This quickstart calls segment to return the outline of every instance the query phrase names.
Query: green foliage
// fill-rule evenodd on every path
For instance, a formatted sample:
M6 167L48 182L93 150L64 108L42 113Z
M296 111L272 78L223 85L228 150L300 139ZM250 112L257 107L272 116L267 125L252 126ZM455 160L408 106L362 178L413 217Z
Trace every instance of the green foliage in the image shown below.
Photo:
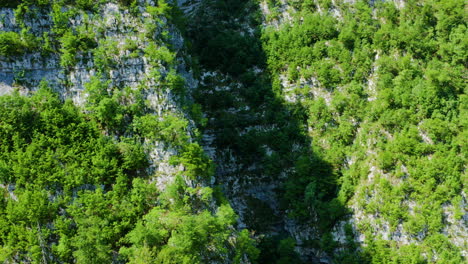
M59 36L61 36L62 35L69 30L69 20L72 15L73 15L73 11L71 10L64 10L63 5L59 2L54 2L52 6L51 16L54 23L54 25L51 31Z
M109 96L106 84L95 77L87 86L93 118L82 113L69 101L64 102L43 83L38 91L31 97L22 97L17 93L0 97L0 180L3 185L13 184L16 188L12 194L4 193L0 196L0 244L2 248L0 256L4 261L40 262L50 257L65 262L90 263L111 263L116 256L114 252L120 252L119 258L130 263L204 263L232 259L240 264L246 255L255 260L258 253L250 236L246 231L238 232L233 228L236 218L232 208L224 203L213 213L208 210L212 198L212 190L207 187L188 187L181 178L177 178L173 186L168 186L167 191L159 196L155 186L140 177L145 175L149 164L144 148L137 138L122 138L116 142L101 133L100 124L107 115ZM185 130L188 123L173 116L169 116L157 125L162 139L177 145L181 153L175 160L185 167L184 175L190 179L210 177L214 166L197 143L189 143ZM152 123L149 114L140 119ZM184 135L176 140L178 132Z
M175 56L175 54L170 51L167 47L163 46L158 47L155 43L150 43L145 49L145 54L153 65L157 66L162 63L165 63L170 65L174 62Z
M35 40L31 35L22 32L21 34L14 32L0 32L0 56L8 57L21 55L32 50L37 47Z
M100 73L90 78L92 79L89 82L85 84L85 90L88 96L86 102L86 110L88 110L91 117L95 119L104 128L108 130L119 134L127 132L133 132L133 128L142 122L138 121L145 112L146 110L143 97L140 90L136 89L132 89L128 87L121 90L110 87L110 81L102 81L102 77ZM139 132L147 133L149 131L140 129ZM148 118L155 118L151 115L148 115Z
M166 77L166 81L169 88L173 93L183 98L186 94L186 88L185 79L181 76L177 74L173 69L172 71L170 71Z
M427 255L432 249L436 256L444 256L440 263L462 262L459 251L440 233L445 224L442 204L453 204L457 209L463 187L463 165L466 161L462 143L456 140L463 135L464 110L459 108L463 100L466 57L462 59L466 45L460 34L466 34L466 21L462 21L463 2L456 1L406 1L404 7L398 8L391 2L376 2L373 7L363 0L349 6L337 1L317 1L313 3L293 4L297 11L291 23L283 23L278 30L268 26L263 33L263 46L267 54L268 66L274 77L284 75L291 84L305 87L293 90L300 102L296 104L306 108L305 115L313 146L333 168L335 179L339 184L338 200L329 199L325 206L322 202L329 192L325 191L330 181L321 186L320 176L307 166L308 162L297 161L296 175L287 182L285 197L289 202L292 216L306 218L312 212L318 212L320 222L339 219L344 213L332 213L335 202L346 203L354 196L363 211L378 218L377 223L389 223L390 233L401 223L405 231L421 240L420 245L402 246L372 237L366 240L370 245L362 257L370 263L424 263L432 258ZM334 255L336 246L325 232L321 248ZM433 241L434 237L443 237L443 250L436 252L439 246L426 244L426 241ZM346 254L335 256L343 263L345 257L357 258ZM414 213L409 213L408 202L415 203ZM333 9L341 14L338 20L328 10ZM286 94L290 96L292 91L278 91ZM280 79L272 82L279 87ZM369 185L362 183L371 178Z
M107 1L32 0L22 1L14 13L22 32L0 32L0 56L17 56L39 48L42 54L49 52L60 53L60 66L67 71L72 70L80 59L86 62L92 55L96 73L85 86L84 96L87 100L82 110L68 100L64 101L44 83L29 97L20 96L18 92L0 98L0 182L2 186L0 194L0 261L28 263L121 263L204 263L232 261L241 264L247 260L255 261L259 253L248 230L238 231L235 227L237 217L226 201L215 207L212 188L199 186L196 180L206 182L214 174L214 164L189 132L189 121L180 113L165 112L158 116L147 106L145 89L168 90L177 98L177 102L186 104L183 109L200 121L204 121L201 106L184 101L189 97L185 81L175 68L176 55L167 42L169 34L165 20L177 12L166 1L160 0L155 7L146 7L151 16L144 19L146 24L137 41L127 41L124 49L132 51L134 56L147 56L152 72L138 88L122 87L109 81L109 73L120 61L121 48L116 41L105 37L102 26L89 23L99 14L101 4ZM148 151L161 143L177 152L169 162L181 170L179 175L156 175L148 159ZM54 25L38 37L28 33L28 21L44 13L49 12ZM173 185L168 184L165 192L160 193L154 182L161 182L155 177L176 177ZM137 1L118 0L121 5L127 5L131 13L139 15L141 4ZM0 1L0 7L15 7L20 3ZM82 23L77 27L73 26L79 16ZM225 199L218 193L218 201ZM139 51L140 45L148 48Z
M98 71L103 73L108 71L110 69L117 63L115 59L119 51L117 47L117 42L112 40L102 39L101 39L98 44L97 48L93 50L94 60L94 62L98 70Z
M183 165L185 170L184 175L191 179L196 179L198 176L202 179L208 180L214 173L214 165L207 155L204 152L201 146L196 143L192 143L183 147L180 155L172 157L171 162L174 165L178 164Z
M323 229L331 227L338 216L344 215L343 205L333 199L336 192L333 172L329 163L325 162L308 148L310 142L303 130L304 108L284 104L279 85L281 81L276 79L270 80L270 73L278 74L271 69L265 70L267 56L262 49L261 39L267 37L258 29L261 24L257 1L202 1L201 11L196 13L194 19L197 23L190 24L187 34L193 51L202 69L206 71L203 77L203 82L195 93L195 101L202 106L208 120L206 128L216 136L215 143L220 154L220 160L229 164L235 160L235 165L233 170L219 176L221 182L226 179L225 189L231 187L229 183L233 177L243 188L230 192L233 199L245 201L247 207L253 209L245 211L244 218L247 225L261 234L268 233L272 230L277 230L276 225L288 214L302 220L313 219L319 215L319 219L323 219ZM284 31L304 32L314 37L301 36L303 42L311 45L321 37L332 38L339 33L333 25L321 25L320 21L324 20L336 23L335 19L318 15L307 20L305 26L295 31L300 22ZM294 241L287 241L280 243L281 239L273 239L270 244L261 247L260 263L274 263L284 256L281 262L301 263L294 251ZM253 197L248 193L257 191L257 186L275 186L274 194L281 198L279 211L271 208L271 204L263 199ZM278 47L271 47L272 52L284 52L281 45L290 50L295 50L287 46L291 39L287 36L282 38ZM338 76L330 82L331 91L342 81L337 72L333 72L333 77ZM351 129L343 129L342 137L348 140ZM327 80L328 75L326 66L322 78ZM304 199L305 189L313 179L307 191L307 200ZM277 62L278 69L285 70L285 66ZM299 56L304 60L303 64L308 65L307 57ZM267 244L267 238L263 238L263 243ZM326 48L325 41L320 44ZM295 66L303 65L296 62Z
M273 263L277 264L298 263L303 263L296 252L294 250L296 243L294 239L290 237L282 239L279 237L269 237L264 239L260 245L261 251L260 257L259 259L260 263Z
M193 201L193 194L179 178L173 185L167 188L166 193L162 195L167 199L172 201L166 205L155 207L138 222L135 227L124 239L131 244L131 247L121 249L122 256L128 257L130 263L146 263L150 262L163 263L207 263L229 259L240 264L246 254L253 260L258 254L246 230L241 232L235 240L231 240L234 232L231 226L235 223L236 217L232 209L226 205L221 205L215 214L201 208L195 214L188 214L186 201Z
M100 136L95 123L86 122L70 102L62 104L56 95L45 88L41 88L31 99L25 100L16 95L2 98L2 117L4 129L2 135L2 148L4 152L2 158L9 168L10 174L6 180L10 182L15 182L17 186L28 186L34 178L34 186L43 187L57 184L68 190L83 184L90 184L110 182L120 170L117 166L122 163L122 159L113 143L104 137ZM78 164L95 164L86 170L80 169ZM22 125L21 122L27 122L27 125ZM64 175L68 175L67 179L63 179ZM68 169L65 172L62 166ZM87 157L82 155L88 153ZM16 110L12 108L16 105Z
M158 0L157 2L157 6L147 6L147 12L153 16L167 16L172 7L165 1L167 0Z
M61 46L60 50L62 54L61 57L61 66L65 68L71 67L76 64L76 58L77 52L82 51L86 51L95 47L96 47L96 43L91 36L81 35L75 35L70 31L66 31L60 39Z
M154 115L148 114L140 117L135 120L134 125L135 130L142 135L148 138L168 143L175 147L183 147L189 139L186 129L188 125L187 120L172 114L166 115L162 119Z
M466 189L466 91L467 37L465 2L458 0L405 1L405 6L398 9L392 1L357 1L353 4L327 0L287 1L296 10L291 22L259 32L257 1L204 1L187 33L190 49L203 68L222 73L224 80L209 75L199 87L212 93L195 92L196 104L187 103L188 93L184 79L175 71L176 53L164 43L169 36L165 19L180 19L180 10L161 0L154 6L146 6L147 16L139 41L128 41L123 48L132 52L131 57L147 56L151 68L147 78L177 96L198 124L217 133L216 144L238 156L240 181L248 179L252 185L266 181L280 183L281 211L304 223L316 218L320 241L304 241L334 257L336 263L426 263L436 259L441 263L463 263L460 251L441 233L447 221L442 205L452 205L455 219L462 218L462 191ZM77 15L96 15L103 0L52 1L46 0L12 1L0 0L0 7L16 8L15 15L21 32L0 32L0 57L19 56L39 48L42 52L61 51L61 67L69 70L76 65L78 59L92 53L98 74L86 85L87 103L84 114L69 101L64 103L44 85L30 98L15 95L0 97L0 183L14 186L14 191L2 190L0 197L0 261L33 263L48 262L106 263L116 261L135 263L209 263L229 259L243 264L246 254L253 260L259 255L248 231L234 231L235 214L225 203L216 209L209 206L213 191L206 187L188 187L181 177L161 195L146 179L149 164L145 151L146 145L159 141L179 152L171 160L171 165L180 165L187 180L208 180L214 174L214 166L198 143L192 141L187 129L190 122L180 115L166 113L157 117L145 107L142 89L115 87L102 80L119 62L120 47L93 27L70 28L70 19ZM388 225L390 233L401 227L420 244L402 245L373 236L372 225L361 224L359 231L366 232L366 246L359 250L349 226L345 245L333 240L330 229L349 212L344 209L349 202L356 203L361 211ZM266 238L260 260L266 263L300 263L292 238ZM50 32L37 36L28 33L24 20L49 7L54 24ZM260 200L250 199L247 204L256 208L251 225L267 231L276 218L272 209ZM269 21L280 18L280 1L268 0ZM139 14L138 0L117 0L134 14ZM282 89L279 76L284 76L293 89ZM219 89L230 83L237 83L226 92ZM285 95L296 99L284 102ZM255 30L246 31L246 24ZM268 71L257 73L266 66ZM285 170L288 176L283 185Z
M133 202L147 206L139 205L130 211L120 211L119 214L129 214L130 218L126 220L112 212L107 213L110 203L117 207L124 203L125 191L116 197L112 198L120 184L126 185L131 190L131 184L122 182L121 178L128 173L127 180L131 182L131 175L147 165L146 157L139 146L121 142L117 147L114 142L100 133L96 124L86 119L71 102L62 103L57 96L44 85L30 99L16 95L0 97L2 128L0 144L2 151L0 158L3 169L7 174L2 174L2 184L14 184L17 200L8 199L7 213L2 215L2 220L13 221L16 225L7 224L1 233L2 245L9 248L7 259L16 254L25 261L31 258L38 262L49 249L43 248L56 237L60 237L60 242L53 251L66 260L73 256L78 262L85 263L97 259L104 261L111 259L111 249L116 245L111 243L123 230L108 227L108 223L131 223L148 205L145 195ZM55 221L63 222L63 229L57 224L58 229L54 232L45 225ZM86 190L73 202L71 194L76 194L80 190ZM105 194L95 185L100 185L111 191ZM66 216L59 214L58 209L67 212ZM39 258L34 257L36 246ZM33 252L32 257L23 252ZM80 208L87 208L84 214ZM107 217L115 217L113 221Z
M90 10L91 11L96 9L100 2L101 1L89 0L76 0L71 2L76 5L78 8L86 10Z

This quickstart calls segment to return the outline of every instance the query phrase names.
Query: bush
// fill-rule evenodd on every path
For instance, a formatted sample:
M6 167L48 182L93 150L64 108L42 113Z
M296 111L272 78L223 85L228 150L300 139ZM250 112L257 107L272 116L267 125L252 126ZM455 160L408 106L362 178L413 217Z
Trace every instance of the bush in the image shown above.
M214 164L205 153L201 146L196 143L191 143L183 147L181 155L171 157L171 165L183 165L185 169L184 174L190 179L195 179L199 178L201 179L208 180L214 173Z
M31 51L36 47L35 38L27 33L21 34L14 32L0 32L0 56L4 56L9 57L14 56L18 56Z

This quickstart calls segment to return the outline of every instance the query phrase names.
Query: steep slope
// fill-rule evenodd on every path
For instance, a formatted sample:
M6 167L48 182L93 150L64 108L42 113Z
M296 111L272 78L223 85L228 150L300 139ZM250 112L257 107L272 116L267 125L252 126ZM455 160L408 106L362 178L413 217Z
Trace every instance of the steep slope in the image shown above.
M350 220L340 222L332 231L334 247L329 248L330 254L337 254L352 240L360 243L365 258L372 263L396 263L412 261L416 263L464 263L468 254L467 230L466 125L466 15L462 1L269 1L262 4L267 24L263 37L269 68L276 80L274 84L288 103L302 108L305 114L308 133L313 140L312 145L336 171L339 188L336 198L350 209ZM307 214L311 205L306 200L308 188L299 182L304 191L295 193L293 210ZM350 261L348 256L338 262Z
M128 0L102 1L80 0L0 0L0 247L0 261L7 263L428 263L466 263L468 229L466 154L466 92L467 40L466 14L462 0L360 1L332 0L180 0L176 1Z
M286 103L274 88L261 42L262 23L259 5L254 1L188 1L183 9L188 10L189 22L186 33L195 62L200 66L198 77L201 83L194 91L194 100L201 105L207 119L207 126L201 127L204 136L203 144L217 165L215 184L220 185L234 209L239 215L240 224L254 231L260 241L261 256L259 262L270 263L285 261L300 263L301 259L305 261L328 261L328 257L319 246L313 247L309 244L320 244L322 239L322 229L332 228L333 223L331 219L344 213L344 207L333 201L336 186L331 166L310 149L310 139L307 135L300 110ZM307 184L314 181L321 198L315 205L326 210L318 222L318 215L308 218L299 219L289 208L286 191L297 187L287 184L293 178Z
M222 186L232 205L239 214L241 223L263 236L261 263L299 262L291 249L296 250L304 261L347 263L390 263L413 262L462 263L467 255L466 144L466 81L466 18L462 1L282 1L187 1L185 6L190 22L187 33L194 54L199 62L201 84L194 97L207 115L208 122L204 132L204 144L218 165L216 182Z
M196 85L184 61L183 40L173 24L177 15L165 1L39 1L1 1L0 42L0 137L0 179L2 186L0 205L0 260L6 263L247 263L258 254L247 230L238 231L234 228L236 216L221 194L206 186L213 172L213 165L197 142L198 133L193 124L202 118L198 106L192 103L189 91Z

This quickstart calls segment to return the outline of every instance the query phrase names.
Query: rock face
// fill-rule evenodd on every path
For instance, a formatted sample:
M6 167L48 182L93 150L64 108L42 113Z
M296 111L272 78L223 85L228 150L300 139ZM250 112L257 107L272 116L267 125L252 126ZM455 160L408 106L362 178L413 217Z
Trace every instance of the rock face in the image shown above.
M274 146L257 139L258 135L274 133L283 129L276 121L264 121L268 118L249 100L244 91L249 88L222 68L201 69L199 88L195 89L203 99L198 102L206 107L206 114L209 121L208 129L204 130L203 140L205 149L217 164L217 173L214 183L221 185L230 202L240 216L240 224L261 233L270 235L282 233L294 238L297 243L296 249L305 260L328 263L332 262L327 254L322 251L312 249L306 245L308 241L315 241L323 239L315 226L322 220L312 217L303 223L287 218L288 213L280 203L280 194L285 182L294 172L292 164L284 166L273 174L264 166L266 158L275 156L279 153ZM394 227L380 215L367 212L360 198L367 197L364 203L379 204L383 198L383 193L377 189L368 193L369 188L380 181L388 181L396 188L403 185L404 180L386 172L379 166L378 156L381 150L376 146L380 140L395 140L395 135L382 128L369 128L358 119L345 120L356 129L353 144L367 146L368 170L366 178L360 183L355 196L346 207L352 212L349 219L337 223L331 232L334 241L344 246L350 243L350 232L354 234L354 242L365 247L374 237L395 243L399 246L421 244L427 235L424 231L411 235L401 223ZM300 76L294 81L290 81L289 65L284 65L282 74L272 77L279 80L284 101L288 104L310 108L310 102L322 102L331 108L337 94L342 91L344 87L337 87L335 91L326 87L314 76ZM443 222L445 227L441 232L466 256L467 244L462 241L466 234L466 218L468 214L466 206L461 202L456 205L444 205ZM297 10L292 7L294 1L260 1L259 10L263 16L262 29L279 30L283 25L292 23ZM376 50L372 55L369 74L364 82L365 100L371 105L380 95L378 90L380 59L382 51ZM178 1L188 17L207 18L199 14L212 12L209 5L210 1ZM353 6L356 1L333 1L329 10L325 9L318 1L313 1L317 7L317 12L321 14L329 14L339 21L343 21L343 13L338 6L343 2ZM246 159L245 149L235 149L239 145L226 143L227 140L236 141L238 136L244 144L260 145L261 153L256 153L256 158ZM241 22L241 18L237 18L236 22L242 26L235 29L244 36L255 33L255 28ZM403 202L402 206L413 213L421 209L421 204L408 199ZM244 69L260 80L265 66L252 65L252 69ZM362 157L349 156L343 170L346 171ZM289 152L294 153L303 147L307 146L309 142L289 145ZM213 102L207 102L211 97L224 98L225 107L220 107ZM421 140L426 144L433 144L433 140L419 128ZM405 1L392 1L397 9L404 9ZM408 174L410 170L403 163L399 169L402 174ZM312 124L302 130L313 136L314 129ZM236 120L221 127L215 123L221 123L226 120ZM340 120L340 113L332 112L332 119ZM325 150L329 145L329 141L318 142ZM453 211L458 211L458 219L453 218ZM294 71L313 70L297 67ZM374 1L370 1L369 7L375 6ZM363 232L363 226L372 232ZM341 71L340 66L336 65L334 69ZM199 7L204 11L197 14ZM235 23L234 20L221 23ZM227 133L230 137L224 138ZM267 219L261 216L268 215ZM335 253L340 251L339 246ZM466 200L464 195L462 201ZM330 126L334 124L324 124Z
M171 69L166 64L151 60L145 50L153 43L157 43L156 49L171 46L173 51L176 72L184 78L185 86L195 98L190 98L203 105L208 123L201 137L205 151L217 165L216 174L211 180L210 185L219 185L239 217L239 228L248 228L267 236L284 235L293 237L296 242L296 250L305 261L332 263L328 254L308 246L308 242L322 239L316 224L320 221L317 216L301 221L291 219L280 198L285 181L295 173L293 164L302 153L301 149L310 145L312 139L297 136L312 131L312 127L296 126L293 133L287 134L289 143L283 150L271 143L271 134L278 134L294 125L267 115L268 109L278 107L277 113L289 111L282 104L265 103L267 98L275 96L270 91L260 90L261 95L246 93L248 85L222 69L202 68L196 77L184 62L186 57L185 42L178 30L164 19L154 28L145 20L152 15L145 9L145 5L154 5L154 0L139 1L138 10L142 14L137 17L113 3L104 4L98 14L79 12L70 19L69 26L75 30L89 33L90 29L99 35L97 46L91 50L74 50L76 63L69 67L62 66L62 53L34 51L13 57L0 57L0 95L7 94L16 89L25 94L35 91L43 79L64 98L70 98L78 105L85 106L87 102L86 85L97 76L109 82L109 89L142 89L147 106L154 114L160 117L170 113L188 116L178 103L179 96L168 90L161 89L161 83L157 76L167 76ZM378 215L366 211L356 195L347 206L353 212L349 219L337 223L331 233L334 240L343 245L349 243L346 229L350 227L355 234L354 240L365 247L370 235L403 245L418 244L425 238L425 232L411 234L405 231L401 223L394 227ZM354 143L368 146L369 172L356 192L365 197L365 203L379 204L381 197L378 188L366 194L368 187L381 178L398 187L403 181L379 168L377 160L376 138L392 140L394 136L386 130L365 130L357 120L351 120L352 125L357 127ZM321 85L317 78L301 76L298 82L291 82L287 73L278 76L284 101L289 104L304 104L305 99L322 100L329 107L335 94ZM464 256L468 256L468 225L467 196L463 194L460 204L443 204L443 221L445 226L441 232L448 237L451 243L459 248ZM184 167L169 165L169 159L177 152L162 142L146 141L151 163L150 174L157 175L154 179L159 189L163 190ZM22 25L15 17L14 10L3 8L0 12L0 31L21 32L22 28L28 28L30 34L39 37L52 30L55 25L49 10L42 10L34 16L25 17ZM260 1L259 8L264 17L262 28L279 28L286 23L291 23L295 10L284 0L280 0L277 9L271 10L266 1ZM187 19L197 19L197 12L206 7L203 0L176 0ZM377 97L378 67L375 63L379 58L378 50L367 83L368 102L374 102ZM235 29L241 36L254 36L259 32L248 23L238 19L229 23L239 23L240 27ZM265 79L265 65L252 63L251 68L241 71L251 75L251 79ZM419 210L422 205L406 199L403 205L411 212ZM428 145L433 144L433 140L420 129L421 138ZM190 121L187 133L193 136L195 129L194 122ZM266 166L279 157L291 159L278 160L278 167ZM348 157L348 169L360 157ZM14 200L14 186L0 186L8 190ZM399 8L405 7L405 1L395 0L395 5ZM363 223L372 231L367 233L361 232ZM333 9L335 18L341 16L339 9ZM404 175L409 173L403 164L400 168ZM374 138L360 140L370 133ZM110 60L102 63L101 54ZM328 12L319 7L319 12ZM352 4L356 1L344 1Z
M231 76L218 72L204 70L198 80L193 77L191 71L184 63L184 40L178 30L163 21L156 29L149 27L146 19L151 16L145 8L146 5L154 5L153 0L139 1L138 10L142 14L137 17L114 3L103 4L98 13L79 11L69 19L69 27L76 31L96 31L97 47L91 50L75 50L74 54L76 63L68 67L62 66L62 53L34 51L13 57L0 57L0 95L7 94L17 89L23 94L33 93L43 80L65 99L72 99L74 103L84 107L87 103L86 85L96 77L109 82L108 89L142 89L147 105L156 115L161 116L171 113L185 115L177 101L177 96L166 90L159 89L160 84L153 71L158 70L158 75L167 75L169 71L168 65L153 65L144 50L153 42L169 45L174 49L177 73L184 77L186 88L191 91L196 90L202 94L215 96L234 95L235 104L223 110L224 114L248 119L239 126L229 128L245 138L255 134L263 134L283 129L274 123L263 123L264 114L253 109L246 95L241 94L246 85L233 80ZM292 220L285 217L285 212L280 207L278 196L279 187L291 169L287 167L275 175L266 173L261 160L274 156L276 151L266 144L262 146L264 153L259 153L259 160L252 157L245 161L245 154L242 150L219 146L219 139L226 131L223 127L205 130L202 138L205 150L217 165L217 173L210 184L221 185L232 206L239 216L239 228L247 227L272 234L289 233L300 242L304 235L314 232L314 227L309 225L299 225ZM21 32L22 28L27 28L30 34L39 37L52 30L56 26L50 10L42 9L34 16L27 16L21 22L16 19L13 9L0 9L0 30L4 31ZM159 189L163 190L183 168L170 165L168 160L177 152L161 142L147 141L151 165L148 171L154 178ZM178 4L189 18L194 16L203 1L186 0L178 0ZM212 125L216 127L220 117L209 117ZM101 60L101 53L111 60L103 64ZM167 43L160 41L165 33L169 36ZM258 76L262 76L262 70L258 68L253 70ZM253 34L252 28L245 27L246 34ZM194 127L191 123L188 133L192 135ZM64 13L70 10L62 9ZM310 257L314 254L309 252Z
M369 167L353 192L353 197L347 205L352 213L349 220L341 221L333 228L332 235L335 241L345 246L348 242L345 229L352 230L355 235L353 240L364 247L372 241L379 239L387 241L398 248L417 245L423 247L428 234L428 229L412 233L408 231L409 221L400 219L397 224L389 222L379 209L392 198L386 197L381 182L388 183L393 189L404 188L407 184L407 178L417 171L408 167L414 164L398 164L395 172L390 173L383 168L379 155L382 151L381 142L394 142L398 140L398 135L381 127L370 127L366 120L346 119L356 131L352 145L366 146L365 157L353 155L346 157L347 163L343 165L342 172L346 173L351 169L363 169L356 168L355 161L366 158L366 164L359 165ZM291 104L304 105L308 107L315 102L323 102L328 108L333 109L336 98L345 87L337 86L332 91L318 81L315 75L292 77L290 72L303 72L310 69L292 68L285 62L281 69L282 73L278 77L285 100ZM433 210L441 212L440 217L444 227L438 232L460 250L460 254L466 258L468 249L466 228L468 224L466 220L468 213L465 203L467 195L462 191L456 198L437 207ZM295 13L300 14L300 10L295 10L287 4L295 1L281 1L264 1L260 4L265 20L264 26L273 31L291 23L291 18ZM388 51L374 50L375 58L370 60L370 71L363 85L367 103L372 104L383 95L377 86L382 80L379 75L381 63L381 54ZM312 1L318 14L328 14L339 21L343 21L343 2L350 4L349 9L358 1L331 1L328 10L323 8L320 1ZM412 217L422 212L425 205L408 197L401 198L400 207ZM434 146L434 140L421 129L422 122L416 126L419 133L418 138L426 147ZM390 1L398 10L402 10L407 5L406 1ZM340 122L341 114L337 111L331 111L332 120ZM319 134L313 124L309 124L308 128L310 135ZM313 232L309 232L304 227L302 237L314 238ZM325 151L330 146L329 141L318 142ZM421 163L431 160L431 155L421 157ZM296 23L300 24L304 19L301 15L296 18ZM375 7L377 1L369 1L369 8ZM373 18L377 20L377 11L373 9ZM333 68L343 71L337 63ZM395 60L403 55L393 54ZM438 261L436 256L428 261ZM460 184L461 189L466 188L465 184ZM458 212L457 219L454 218L454 212ZM331 45L327 40L324 45ZM296 237L298 241L304 238ZM370 207L376 208L373 212Z
M128 139L137 141L146 152L149 163L145 174L139 169L135 174L145 176L141 180L151 186L155 185L160 193L155 192L155 196L168 190L168 186L181 176L185 183L176 183L190 193L190 199L197 201L199 195L204 197L202 202L184 201L184 206L193 206L187 214L192 214L203 221L209 221L208 217L217 217L217 212L232 219L222 230L227 235L222 238L220 249L210 242L206 242L206 253L196 250L195 255L202 255L200 259L217 259L213 263L233 263L235 258L249 264L248 253L239 253L237 244L252 241L247 231L240 237L234 228L235 216L228 204L221 209L215 200L202 175L187 176L190 169L181 165L174 165L173 158L181 156L186 147L195 151L195 161L189 160L189 165L207 165L208 169L197 169L197 173L204 174L211 169L211 161L207 159L195 140L196 130L195 123L191 118L192 104L191 93L198 85L198 81L193 78L191 69L184 64L187 57L184 40L178 29L157 9L166 7L158 1L144 0L131 8L123 6L122 2L112 1L97 5L97 10L85 11L69 4L59 10L60 14L67 14L67 33L56 33L61 28L56 23L55 6L34 9L35 15L28 14L18 21L12 9L0 8L0 31L5 32L20 32L40 42L44 41L43 37L49 33L59 39L53 39L53 48L47 51L42 44L37 50L27 50L23 53L0 56L0 95L6 95L16 90L25 95L32 94L46 83L65 100L71 100L85 112L90 111L93 98L91 86L96 86L99 92L118 97L118 102L124 107L136 106L138 114L129 114L132 119L122 132L110 130L103 125L102 132L119 143ZM166 138L160 135L157 125L147 132L135 132L138 119L148 117L153 123L164 122L169 127ZM73 190L73 198L79 197L81 191L101 189L107 191L114 187L83 184ZM10 200L17 201L14 184L1 184ZM27 262L28 256L22 259L13 253L7 257L14 263ZM44 263L55 258L51 250L43 251ZM121 263L119 252L107 250L113 257L113 263ZM41 247L55 247L57 243L55 236L52 241L42 242ZM47 222L44 228L53 229L55 223ZM75 45L75 49L67 49L68 41ZM202 231L210 238L213 234ZM225 209L229 215L219 212ZM62 214L66 214L65 209L60 209ZM171 197L170 202L175 203Z
M141 1L138 8L141 15L137 17L131 14L128 9L123 9L114 3L108 3L102 6L99 13L87 13L81 10L69 20L70 26L77 31L89 29L100 34L96 49L87 51L76 51L76 64L68 68L61 66L61 54L50 52L29 52L12 58L0 57L0 95L7 94L17 89L23 94L27 94L36 90L41 81L45 80L51 88L58 92L64 98L71 98L75 104L82 106L86 105L87 97L84 86L94 77L100 77L104 81L109 81L109 89L143 89L144 98L147 102L147 107L160 116L172 113L185 115L176 103L176 96L168 90L160 89L161 85L153 76L155 69L161 75L167 75L169 70L165 65L153 65L144 52L151 42L162 38L163 32L167 32L170 37L166 45L171 45L177 54L183 47L184 40L174 26L166 24L163 20L159 28L152 29L146 26L151 15L145 10L146 5L155 5L152 1ZM18 32L27 27L33 36L43 36L45 32L50 32L55 25L48 9L40 9L36 15L25 17L22 25L18 22L12 9L2 8L0 12L0 30ZM169 165L168 160L176 151L167 148L162 142L150 143L149 148L153 148L149 155L152 166L149 170L161 176L156 178L159 187L163 189L181 169ZM185 84L189 90L196 86L196 82L185 65L182 57L176 57L177 69L179 74L185 78ZM104 69L101 62L96 63L100 58L98 52L103 52L111 61Z
M251 229L259 238L272 237L278 239L294 237L296 250L304 261L322 262L326 263L330 261L324 253L307 247L308 240L320 240L315 223L316 219L310 219L305 223L301 223L289 217L284 205L281 204L281 197L286 180L294 173L294 162L302 153L304 146L308 144L306 139L300 136L300 131L289 109L285 106L275 101L271 84L268 79L261 50L247 51L241 56L258 58L250 63L246 63L240 70L226 69L227 65L237 65L239 57L231 54L232 51L225 47L211 47L207 49L218 49L210 56L228 56L231 62L226 65L219 63L202 64L199 76L199 84L194 93L195 101L203 106L208 123L203 132L202 143L206 152L216 164L216 174L212 184L220 185L230 204L239 216L238 227ZM189 25L188 33L190 40L199 52L205 48L203 42L198 42L197 32L214 30L213 37L225 34L238 35L252 46L261 46L258 34L262 30L249 22L249 17L238 17L234 16L217 21L215 18L224 16L217 11L216 1L179 1L181 8L189 18L198 19L201 25L193 24ZM238 5L248 10L245 14L252 14L260 9L257 3L242 0ZM238 76L244 74L258 81L247 82ZM277 146L278 138L285 141L284 146ZM238 46L239 50L250 49L245 46ZM258 91L254 91L251 86L258 86ZM278 116L271 116L271 112L278 113Z

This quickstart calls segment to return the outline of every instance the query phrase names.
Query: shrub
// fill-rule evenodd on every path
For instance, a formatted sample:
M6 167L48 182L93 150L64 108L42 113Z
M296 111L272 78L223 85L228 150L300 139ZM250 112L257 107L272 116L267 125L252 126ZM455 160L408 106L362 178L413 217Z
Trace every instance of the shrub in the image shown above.
M36 45L34 37L26 33L21 34L14 32L0 32L0 56L4 56L8 57L21 55L34 49Z

